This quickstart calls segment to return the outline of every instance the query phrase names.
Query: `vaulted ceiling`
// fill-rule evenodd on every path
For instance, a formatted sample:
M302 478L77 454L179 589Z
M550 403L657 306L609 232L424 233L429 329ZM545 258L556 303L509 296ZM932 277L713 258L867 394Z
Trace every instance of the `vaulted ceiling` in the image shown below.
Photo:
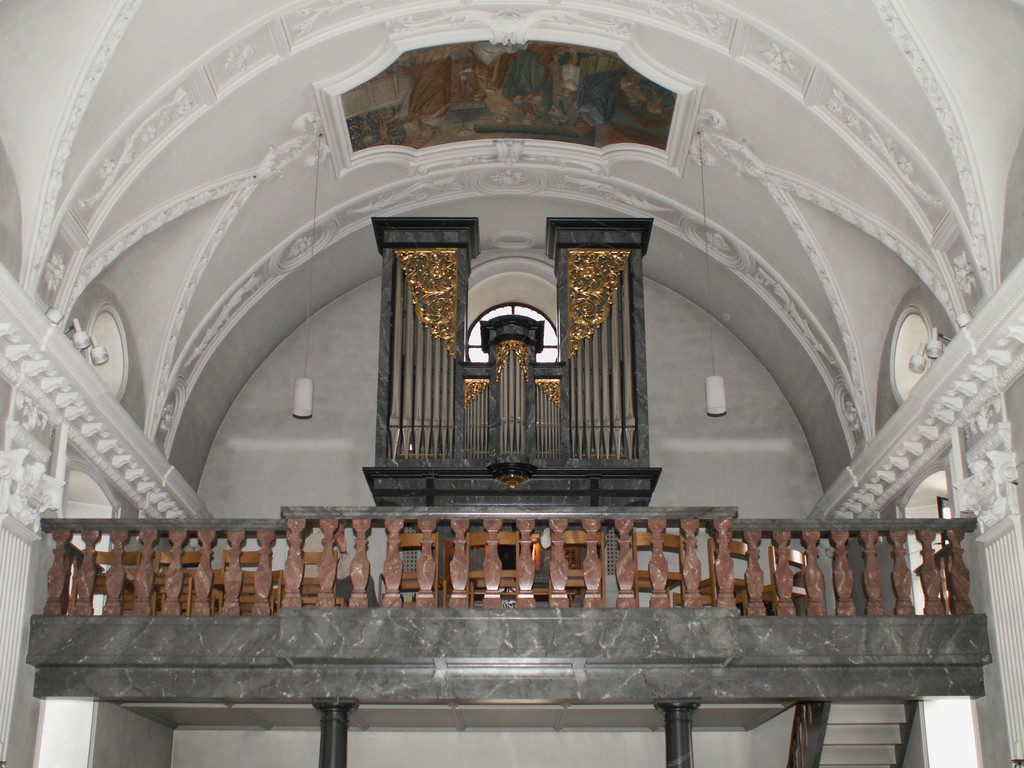
M955 316L976 307L998 288L1007 174L1024 122L1024 7L1009 0L730 0L543 0L511 2L420 0L103 0L8 0L0 5L0 137L17 189L5 180L5 198L17 194L23 258L3 257L30 294L75 316L108 301L121 313L128 338L131 380L122 404L189 480L197 483L217 427L240 388L268 353L305 320L310 237L313 233L313 311L380 273L369 218L396 215L480 217L482 263L542 258L546 216L645 216L656 220L645 273L708 311L752 351L778 382L806 432L824 486L876 431L887 333L905 295L925 295L935 323L952 336ZM365 83L406 52L433 46L488 42L516 51L530 41L585 46L615 53L634 70L677 96L665 150L627 142L591 146L514 134L416 147L413 142L352 151L341 94ZM709 279L703 259L706 234L712 263ZM317 228L311 232L318 167Z

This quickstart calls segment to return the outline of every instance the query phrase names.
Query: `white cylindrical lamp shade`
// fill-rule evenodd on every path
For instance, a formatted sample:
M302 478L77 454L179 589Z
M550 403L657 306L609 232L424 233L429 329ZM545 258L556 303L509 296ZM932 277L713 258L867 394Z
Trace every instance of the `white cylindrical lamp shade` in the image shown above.
M705 377L706 412L710 416L719 416L726 414L726 400L724 382L724 377L717 375Z
M292 414L295 418L302 419L307 419L312 416L313 402L313 379L306 377L300 377L295 379L293 397L293 410Z

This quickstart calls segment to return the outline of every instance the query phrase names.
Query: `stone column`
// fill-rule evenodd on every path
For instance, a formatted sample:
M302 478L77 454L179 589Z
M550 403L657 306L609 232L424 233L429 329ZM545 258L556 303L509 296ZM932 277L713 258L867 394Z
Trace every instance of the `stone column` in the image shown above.
M358 707L358 702L353 699L337 699L313 699L313 706L321 712L321 736L319 768L347 768L347 740L349 712Z
M666 753L666 768L693 768L692 725L693 712L700 705L700 701L696 699L679 699L677 700L660 700L656 702L656 707L664 712L665 718Z

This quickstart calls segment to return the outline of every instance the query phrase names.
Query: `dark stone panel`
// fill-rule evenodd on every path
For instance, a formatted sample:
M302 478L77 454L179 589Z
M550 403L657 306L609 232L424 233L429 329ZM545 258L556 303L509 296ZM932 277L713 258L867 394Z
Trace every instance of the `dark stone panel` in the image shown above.
M366 701L506 700L602 702L698 697L706 701L777 699L909 698L948 695L983 696L982 667L990 661L985 617L744 618L734 609L535 610L292 609L270 618L190 617L34 617L27 660L37 668L36 696L85 696L116 700L216 700L283 701L343 695Z

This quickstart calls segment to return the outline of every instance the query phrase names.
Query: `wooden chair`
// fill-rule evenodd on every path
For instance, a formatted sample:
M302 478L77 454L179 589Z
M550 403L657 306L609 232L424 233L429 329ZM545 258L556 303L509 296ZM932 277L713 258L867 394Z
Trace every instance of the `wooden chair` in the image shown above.
M667 574L666 589L670 594L681 589L682 581L681 566L682 540L681 535L665 533L662 537L664 553L668 561L669 570ZM632 536L632 551L634 557L638 563L640 551L652 551L652 536L651 532L644 530L639 531L634 529ZM650 571L637 569L634 580L634 594L639 600L641 593L652 593L653 587ZM672 570L673 562L676 569Z
M300 588L302 606L313 606L317 604L320 588L320 583L317 571L322 552L321 550L303 550L304 573ZM335 602L336 607L344 607L347 603L344 597L336 597ZM336 552L340 560L341 552Z
M418 569L419 557L416 556L416 564L407 569L403 566L398 587L398 592L401 597L403 606L410 606L415 605L415 600L420 590ZM422 533L417 531L398 534L398 546L399 558L404 553L415 552L418 556L422 550ZM440 592L440 575L443 565L441 561L441 553L439 549L439 534L435 532L431 535L432 543L432 550L435 560L434 576L431 590L436 605ZM378 594L382 600L386 595L386 588L383 572L379 577L379 585ZM454 549L446 546L455 542L446 542L445 555L445 563L449 562Z
M482 600L483 595L486 591L486 583L483 576L483 566L487 553L487 531L481 530L472 532L466 536L466 552L469 564L469 576L465 586L469 596L469 605L474 606L478 597ZM503 548L508 547L504 552L514 553L512 557L506 554L502 569L499 587L503 592L510 589L514 592L519 583L516 577L515 558L519 550L519 530L500 530L498 536L499 557L503 556ZM512 568L503 567L511 562ZM445 562L453 562L449 556ZM476 563L479 568L473 568Z
M807 593L804 583L803 573L806 565L806 555L802 550L793 548L784 549L786 560L793 574L793 581L792 596L797 613L802 616L806 611L806 603ZM771 601L771 609L773 614L778 615L779 604L780 600L776 580L776 572L779 559L779 550L774 544L769 547L768 556L770 579L765 591L765 599Z
M253 615L257 597L255 579L260 559L260 551L241 551L239 560L242 571L241 588L239 594L239 603L241 615L246 616ZM282 587L282 570L273 570L271 574L271 583L269 597L271 615L276 615L279 609ZM224 550L222 560L222 567L216 572L214 580L215 587L219 587L221 591L221 598L223 600L224 576L234 559L230 550Z
M730 540L728 548L730 558L733 560L734 575L733 582L733 591L737 606L743 615L748 615L749 597L746 586L745 571L750 559L748 544L744 541ZM719 589L715 567L717 551L717 544L714 537L708 537L708 577L700 581L700 591L705 605L717 606ZM765 585L761 599L767 604L774 600L774 591L765 573ZM736 567L742 564L742 568Z
M569 566L566 590L569 595L571 606L582 606L586 590L584 565L587 554L587 535L585 531L579 530L566 530L563 536ZM601 567L600 580L600 600L602 608L606 603L607 567L604 531L597 531L597 549Z

